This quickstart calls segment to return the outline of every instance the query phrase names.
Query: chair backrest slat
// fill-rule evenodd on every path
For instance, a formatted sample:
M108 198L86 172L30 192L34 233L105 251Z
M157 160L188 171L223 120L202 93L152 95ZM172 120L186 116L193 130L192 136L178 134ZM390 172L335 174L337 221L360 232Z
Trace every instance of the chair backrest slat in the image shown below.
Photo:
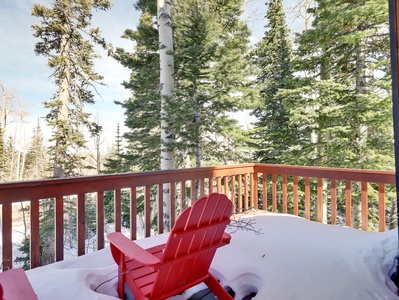
M208 275L209 268L217 248L222 242L222 237L227 224L230 222L230 215L232 211L232 204L226 195L214 193L198 200L190 207L183 211L177 220L169 236L162 259L163 264L159 268L157 278L154 283L154 288L150 298L160 295L164 291L168 291Z

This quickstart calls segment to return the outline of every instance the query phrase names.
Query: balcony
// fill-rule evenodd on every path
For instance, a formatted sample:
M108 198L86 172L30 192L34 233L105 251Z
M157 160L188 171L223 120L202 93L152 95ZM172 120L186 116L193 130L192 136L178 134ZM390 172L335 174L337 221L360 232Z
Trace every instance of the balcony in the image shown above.
M25 200L29 206L30 268L34 269L40 266L40 221L42 201L50 201L54 210L54 263L64 260L64 245L66 201L74 201L76 216L76 256L81 256L87 253L86 226L85 218L87 213L86 202L88 195L96 201L95 242L97 251L106 247L106 229L104 195L112 192L113 198L112 213L116 231L127 230L131 239L136 240L141 232L145 238L164 232L162 197L163 184L169 184L172 197L171 210L171 223L172 227L178 213L200 196L213 192L225 193L233 202L235 213L253 212L257 210L296 215L315 222L359 228L366 231L385 231L387 228L397 226L390 221L390 214L395 215L390 204L396 201L395 188L395 173L390 171L381 171L258 164L238 165L164 171L141 172L73 178L4 183L0 184L0 198L2 225L2 266L3 270L15 267L13 253L13 220L14 204ZM124 228L122 218L127 207L130 227ZM138 218L143 218L144 228L138 228ZM127 195L129 199L128 207L121 200Z

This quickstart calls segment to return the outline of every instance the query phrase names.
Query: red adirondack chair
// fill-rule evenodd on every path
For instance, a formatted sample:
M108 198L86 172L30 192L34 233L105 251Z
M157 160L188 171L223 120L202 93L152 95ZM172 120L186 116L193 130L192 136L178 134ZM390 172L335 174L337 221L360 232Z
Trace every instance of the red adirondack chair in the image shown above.
M120 298L124 298L124 285L126 281L136 300L142 300L146 299L157 300L166 299L200 283L204 282L220 300L233 299L223 288L214 276L208 271L217 248L230 242L230 235L223 231L230 222L230 217L232 210L232 204L226 195L213 193L196 201L192 206L185 209L177 219L166 244L159 245L145 250L117 231L108 235L111 252L115 261L118 265L118 292Z
M11 300L36 300L38 299L23 269L18 268L12 269L0 273L0 299Z

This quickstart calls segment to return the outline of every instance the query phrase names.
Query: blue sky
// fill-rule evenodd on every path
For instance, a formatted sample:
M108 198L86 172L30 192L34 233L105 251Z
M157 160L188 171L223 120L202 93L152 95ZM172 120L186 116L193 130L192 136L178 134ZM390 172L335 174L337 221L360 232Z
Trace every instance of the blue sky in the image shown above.
M31 132L39 117L43 117L48 112L43 107L43 101L49 100L55 91L55 87L50 77L51 69L47 67L47 57L34 55L34 44L39 41L33 35L32 24L38 24L40 20L35 17L31 16L31 9L34 3L40 3L50 8L51 0L0 0L0 34L2 43L0 45L0 80L8 90L14 88L19 98L24 104L28 113L25 121L27 129ZM96 105L86 107L86 111L98 116L99 123L104 126L106 131L110 133L108 138L113 142L117 122L123 125L124 116L122 108L114 104L114 100L123 101L131 94L122 87L121 83L129 78L130 72L114 60L105 56L105 52L98 51L103 58L95 62L96 70L104 76L104 82L108 85L104 87L97 87L101 96L95 95ZM139 14L133 7L134 0L114 0L114 7L108 12L99 11L94 13L92 24L101 28L104 37L115 46L131 50L132 43L120 37L125 29L135 27L138 22ZM249 26L254 32L254 39L259 38L263 33L264 17L266 8L264 0L249 0L245 18L250 18ZM45 122L42 120L42 128Z
M1 65L0 70L0 78L6 89L15 88L16 93L25 106L28 113L26 120L29 128L36 123L38 118L43 116L48 112L43 107L43 101L49 100L55 91L55 87L50 77L51 69L47 67L47 57L34 55L34 44L39 40L33 36L32 24L38 24L40 20L35 17L31 16L31 9L34 3L40 3L50 7L51 0L19 0L15 1L9 0L2 0L0 4L0 34L2 41L0 48ZM121 85L122 81L128 79L129 71L114 60L107 57L105 51L99 51L102 59L96 61L96 70L105 77L103 82L107 84L106 88L102 86L97 87L101 96L95 95L96 105L86 107L93 115L99 115L100 123L103 123L107 130L114 130L118 121L122 123L123 112L120 106L114 105L113 100L123 101L128 98L129 94ZM116 0L112 9L107 12L95 12L92 25L100 27L107 40L115 46L122 47L128 50L132 47L130 42L120 37L126 28L134 28L138 21L139 14L133 7L133 1ZM41 125L44 126L44 120Z

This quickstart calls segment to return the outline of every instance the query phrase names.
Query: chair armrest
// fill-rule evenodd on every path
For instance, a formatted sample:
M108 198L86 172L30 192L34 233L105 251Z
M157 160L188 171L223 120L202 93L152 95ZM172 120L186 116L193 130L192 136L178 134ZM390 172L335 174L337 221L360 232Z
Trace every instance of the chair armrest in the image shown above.
M222 242L226 244L229 244L231 239L231 235L225 232L224 231L222 238Z
M18 268L16 269L11 269L0 273L0 299L17 300L22 300L20 299L29 300L36 300L38 299L32 287L26 274L23 269Z
M160 263L162 261L135 243L119 232L115 232L114 233L110 233L107 237L111 244L128 257L132 259L136 260L145 265L150 266L154 266Z

